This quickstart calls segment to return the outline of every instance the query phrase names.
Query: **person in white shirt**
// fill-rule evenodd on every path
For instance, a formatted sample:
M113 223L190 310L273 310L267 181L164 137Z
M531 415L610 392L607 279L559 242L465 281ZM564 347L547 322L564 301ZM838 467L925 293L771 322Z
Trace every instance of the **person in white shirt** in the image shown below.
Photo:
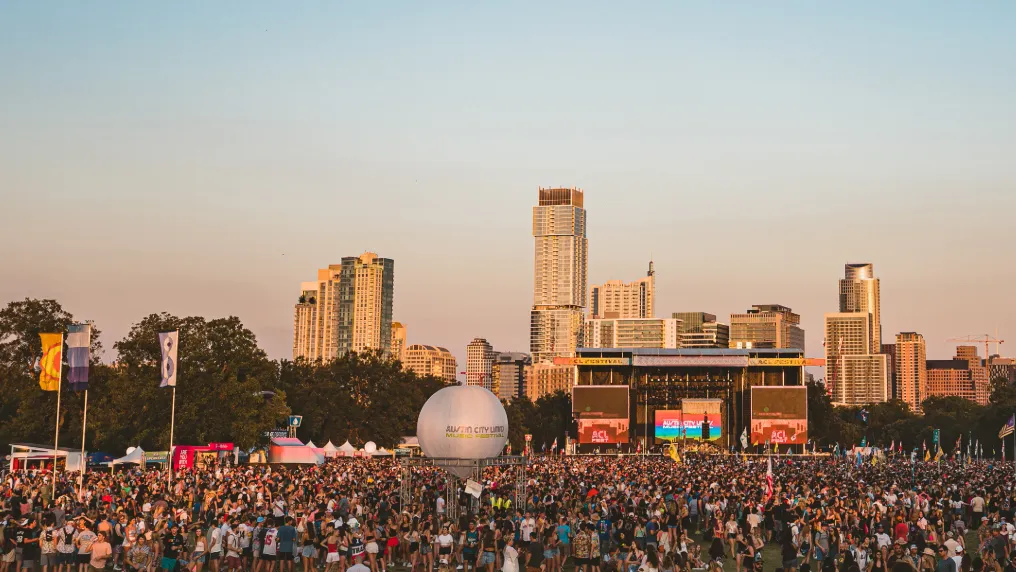
M260 560L268 564L267 572L273 572L275 568L275 562L277 551L277 530L272 522L265 533Z

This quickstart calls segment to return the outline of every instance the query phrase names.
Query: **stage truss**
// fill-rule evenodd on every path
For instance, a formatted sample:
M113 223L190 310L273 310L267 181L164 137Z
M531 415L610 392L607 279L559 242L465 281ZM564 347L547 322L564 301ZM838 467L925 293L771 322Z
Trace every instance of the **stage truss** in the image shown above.
M506 468L512 472L514 487L512 502L513 509L526 506L526 492L527 480L526 469L528 461L525 456L501 456L493 458L477 459L439 458L423 457L404 457L399 460L401 468L400 501L403 508L412 504L413 478L413 469L432 467L444 469L456 469L462 472L468 471L471 479L482 483L482 471L487 468ZM446 514L454 523L458 519L460 507L459 498L464 479L459 477L450 470L446 470L447 487L445 491L455 491L455 495L447 494L446 503ZM467 494L469 501L469 511L474 514L479 510L479 499Z

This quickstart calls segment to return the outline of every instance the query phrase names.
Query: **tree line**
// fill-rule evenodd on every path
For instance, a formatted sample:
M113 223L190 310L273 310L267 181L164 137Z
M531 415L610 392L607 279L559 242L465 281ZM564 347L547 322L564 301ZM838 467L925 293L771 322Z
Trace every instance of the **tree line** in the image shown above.
M134 324L126 336L113 344L116 360L104 364L99 325L93 324L85 449L119 454L131 445L150 451L168 449L172 390L159 387L161 354L157 333L179 329L178 374L174 444L206 444L212 442L232 442L245 449L267 442L266 432L283 428L290 413L303 415L303 423L296 435L303 440L333 440L337 446L347 439L359 446L369 439L381 446L394 446L402 436L415 435L417 414L429 396L446 385L441 379L403 371L400 363L379 353L351 353L327 363L270 359L258 345L255 335L236 317L209 319L160 313L147 316ZM27 299L8 303L0 312L0 444L27 442L51 445L55 435L57 393L41 391L34 364L41 352L40 332L64 332L76 319L55 300ZM66 381L65 364L60 413L60 446L80 448L85 394L71 391Z

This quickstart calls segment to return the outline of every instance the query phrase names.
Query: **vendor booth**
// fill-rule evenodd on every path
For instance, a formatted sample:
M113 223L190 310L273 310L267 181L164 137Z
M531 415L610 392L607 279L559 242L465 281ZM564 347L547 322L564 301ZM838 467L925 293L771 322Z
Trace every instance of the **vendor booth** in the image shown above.
M234 456L234 443L211 443L205 446L174 446L172 454L172 468L177 471L185 469L196 468L201 469L223 463L228 457L231 461Z
M315 465L323 463L324 458L323 454L317 452L312 448L302 443L298 438L273 438L267 454L268 463L273 464L311 464Z
M43 469L52 470L55 456L58 471L82 471L86 456L83 460L82 451L63 447L57 449L44 445L25 443L12 443L9 468L10 471L29 469Z

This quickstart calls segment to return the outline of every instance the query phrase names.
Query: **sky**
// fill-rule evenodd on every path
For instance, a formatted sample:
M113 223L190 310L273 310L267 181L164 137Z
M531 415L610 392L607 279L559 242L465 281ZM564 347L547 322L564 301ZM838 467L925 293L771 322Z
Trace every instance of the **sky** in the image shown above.
M584 188L588 212L589 284L639 278L652 257L657 271L657 315L703 310L723 317L761 303L783 303L802 315L809 356L822 356L822 314L837 311L837 282L846 262L873 262L882 290L883 342L899 331L918 331L927 338L929 359L953 356L952 337L991 333L1012 340L1001 353L1016 355L1016 73L1016 3L923 1L826 3L784 2L582 2L5 2L0 7L0 301L55 297L78 318L96 320L108 349L147 313L241 317L272 358L291 357L293 313L301 282L315 279L317 269L369 250L395 260L395 319L407 325L409 342L448 346L465 369L465 344L484 336L499 350L527 351L533 272L531 213L540 185Z

